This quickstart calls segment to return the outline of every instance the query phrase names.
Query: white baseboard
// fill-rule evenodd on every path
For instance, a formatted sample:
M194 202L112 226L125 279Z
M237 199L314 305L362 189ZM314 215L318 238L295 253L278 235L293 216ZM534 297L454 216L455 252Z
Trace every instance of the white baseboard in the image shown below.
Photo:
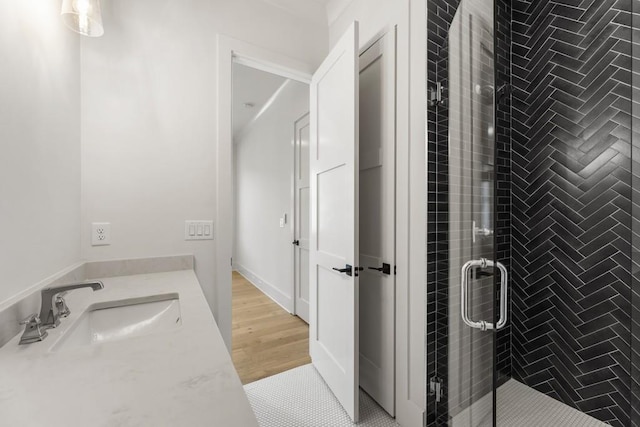
M258 289L288 312L292 314L294 305L293 298L285 294L273 285L264 280L250 270L239 264L234 265L235 270L244 277Z

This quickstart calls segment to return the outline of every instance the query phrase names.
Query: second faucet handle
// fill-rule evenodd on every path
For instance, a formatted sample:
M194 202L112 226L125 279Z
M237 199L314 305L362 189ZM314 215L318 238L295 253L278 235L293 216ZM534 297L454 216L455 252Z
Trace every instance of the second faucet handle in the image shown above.
M32 314L18 323L21 325L39 325L41 324L41 320L38 314Z
M67 305L65 299L64 301L64 297L67 293L66 291L57 295L55 300L55 304L58 311L58 315L61 317L65 318L69 316L70 314L70 310Z

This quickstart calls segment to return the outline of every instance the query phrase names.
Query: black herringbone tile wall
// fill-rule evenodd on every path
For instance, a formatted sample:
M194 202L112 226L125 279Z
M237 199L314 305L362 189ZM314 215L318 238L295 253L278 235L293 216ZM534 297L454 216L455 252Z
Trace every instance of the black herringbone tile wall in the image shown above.
M528 385L611 425L630 426L631 192L631 61L630 0L522 0L513 2L513 91L512 217L513 326L512 330L513 376Z

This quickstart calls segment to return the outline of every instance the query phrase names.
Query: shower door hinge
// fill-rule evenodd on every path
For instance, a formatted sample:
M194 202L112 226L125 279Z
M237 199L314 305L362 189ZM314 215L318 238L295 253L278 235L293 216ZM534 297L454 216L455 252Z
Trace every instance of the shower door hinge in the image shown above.
M437 377L434 377L430 378L430 396L434 396L436 402L441 402L442 397L443 393L443 387L444 385L443 380Z
M429 88L429 106L436 106L444 104L444 87L441 82L437 82L436 85Z

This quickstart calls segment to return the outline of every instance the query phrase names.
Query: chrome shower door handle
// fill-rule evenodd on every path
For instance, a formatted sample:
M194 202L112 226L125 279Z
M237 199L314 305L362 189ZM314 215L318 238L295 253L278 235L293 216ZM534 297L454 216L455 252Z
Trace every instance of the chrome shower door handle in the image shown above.
M500 284L500 314L497 325L496 324L496 329L502 329L506 325L508 318L508 295L507 291L508 281L508 273L506 268L501 262L495 262L500 272L501 277Z
M468 298L468 289L469 273L473 266L481 266L484 260L472 260L464 264L461 270L461 316L464 323L470 327L483 330L487 330L486 322L482 321L475 321L470 318L468 311L469 307Z
M495 263L491 261L483 258L479 260L471 260L464 264L461 270L461 316L464 323L473 328L479 329L484 331L494 329L501 329L506 325L508 316L507 305L507 281L508 279L506 267L500 262ZM499 269L501 278L500 291L500 316L497 324L495 325L491 322L483 321L485 320L476 321L472 320L468 312L469 308L468 289L469 277L469 273L473 267L488 268L495 267L496 265Z

